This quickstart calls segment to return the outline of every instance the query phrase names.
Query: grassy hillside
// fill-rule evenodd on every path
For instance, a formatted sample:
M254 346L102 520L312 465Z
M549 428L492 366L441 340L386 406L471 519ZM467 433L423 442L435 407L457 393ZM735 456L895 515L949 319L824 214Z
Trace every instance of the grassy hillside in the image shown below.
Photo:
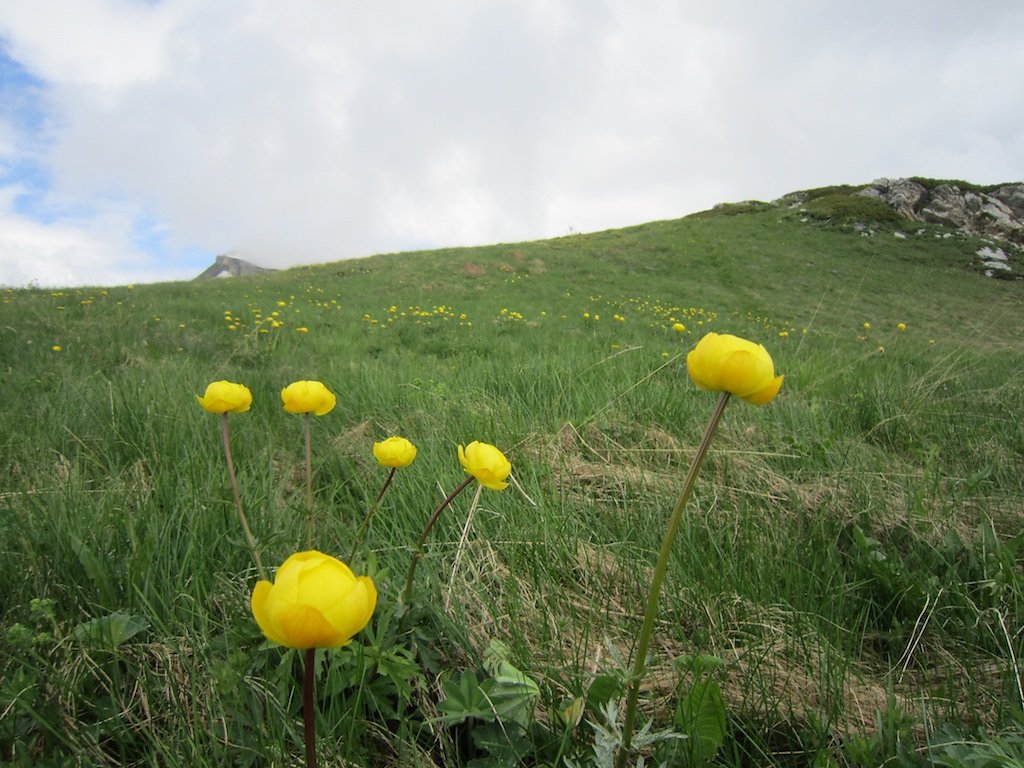
M601 765L602 744L616 740L608 704L619 701L664 525L715 399L687 380L684 355L708 329L763 342L786 377L781 395L767 407L731 403L687 511L664 593L642 701L643 717L690 740L661 739L647 756L674 765L964 765L1001 752L1024 760L1021 686L1024 483L1024 283L986 279L971 268L981 242L903 221L873 221L870 235L808 213L750 203L632 228L530 243L388 255L213 282L0 294L0 543L0 761L17 766L302 765L301 666L298 653L264 642L248 608L257 575L235 515L216 416L203 412L193 397L218 378L245 383L255 396L250 412L228 417L241 495L264 562L274 567L307 543L303 418L282 411L279 390L297 379L320 379L339 397L334 411L312 421L314 546L375 577L381 599L372 625L343 650L318 653L320 757L325 765ZM500 492L467 490L443 513L427 541L411 607L400 601L414 545L433 508L465 477L455 450L474 439L496 444L510 457L516 484ZM353 556L354 535L388 473L371 456L372 443L402 434L420 448L415 464L398 472Z

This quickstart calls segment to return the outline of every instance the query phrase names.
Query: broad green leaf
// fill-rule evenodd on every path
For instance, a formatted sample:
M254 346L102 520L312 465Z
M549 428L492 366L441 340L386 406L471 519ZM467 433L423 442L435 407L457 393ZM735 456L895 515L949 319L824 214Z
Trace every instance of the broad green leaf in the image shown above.
M723 743L726 733L726 711L717 680L705 679L694 684L688 693L677 706L676 719L676 728L690 737L683 744L682 748L690 757L690 765L695 766L705 765L711 761Z
M116 612L107 616L90 620L79 625L72 630L72 637L79 642L91 648L112 650L125 643L140 632L148 628L149 623L145 618L120 612Z

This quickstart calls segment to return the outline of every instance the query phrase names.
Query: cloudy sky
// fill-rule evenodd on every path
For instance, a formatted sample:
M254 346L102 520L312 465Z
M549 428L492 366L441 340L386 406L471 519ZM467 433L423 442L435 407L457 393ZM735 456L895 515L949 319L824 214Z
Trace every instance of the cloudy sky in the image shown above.
M0 4L0 285L102 285L191 278L227 250L267 267L307 264L416 248L508 242L599 230L685 215L725 201L772 199L795 189L916 174L989 183L1024 179L1024 4L1018 0L866 0L857 3L742 0L289 0L14 0Z

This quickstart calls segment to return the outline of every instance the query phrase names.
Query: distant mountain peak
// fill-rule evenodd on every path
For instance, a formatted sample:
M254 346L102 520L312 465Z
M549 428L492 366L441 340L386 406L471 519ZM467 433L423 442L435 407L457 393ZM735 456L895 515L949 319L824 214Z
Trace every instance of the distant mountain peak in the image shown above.
M205 280L220 277L235 277L252 275L275 270L261 267L236 256L233 251L225 254L218 255L213 263L194 279L197 280Z

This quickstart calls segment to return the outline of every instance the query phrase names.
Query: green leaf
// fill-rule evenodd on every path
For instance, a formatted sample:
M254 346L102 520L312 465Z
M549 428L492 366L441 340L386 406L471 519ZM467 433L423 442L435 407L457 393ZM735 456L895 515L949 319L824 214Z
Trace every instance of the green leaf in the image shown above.
M117 604L117 592L110 577L109 564L73 533L69 533L69 540L72 548L83 570L103 600L108 604Z
M74 628L71 633L73 638L84 645L94 649L113 650L125 643L137 634L149 627L149 622L145 618L121 612L116 612L107 616L94 619L83 623Z
M675 664L678 668L684 669L694 677L699 677L712 672L725 666L725 660L718 656L710 654L684 654L676 659Z
M438 703L438 708L444 716L445 723L454 724L463 722L469 718L476 718L491 721L494 717L494 713L487 697L481 689L475 673L468 669L462 675L457 684L452 678L447 680L441 685L445 694L445 699Z
M492 639L484 653L483 665L492 678L483 682L480 687L490 704L495 717L502 722L515 722L525 729L532 720L536 703L540 696L539 685L508 661L509 648L499 640Z
M535 705L540 695L539 688L535 682L510 664L504 662L495 677L486 681L481 685L481 689L491 705L494 715L502 722L512 721L525 728L533 718Z
M515 768L523 764L523 758L531 752L533 746L522 730L514 726L508 728L499 722L474 727L472 736L474 745L477 749L487 752L488 757L471 760L468 764L468 768Z
M586 708L592 711L598 711L611 700L620 698L624 691L624 687L620 679L614 676L606 674L596 675L586 693Z
M713 758L723 743L726 732L726 711L717 680L705 679L694 684L688 693L678 704L675 719L676 728L690 737L681 746L682 750L688 754L690 766L706 765Z

